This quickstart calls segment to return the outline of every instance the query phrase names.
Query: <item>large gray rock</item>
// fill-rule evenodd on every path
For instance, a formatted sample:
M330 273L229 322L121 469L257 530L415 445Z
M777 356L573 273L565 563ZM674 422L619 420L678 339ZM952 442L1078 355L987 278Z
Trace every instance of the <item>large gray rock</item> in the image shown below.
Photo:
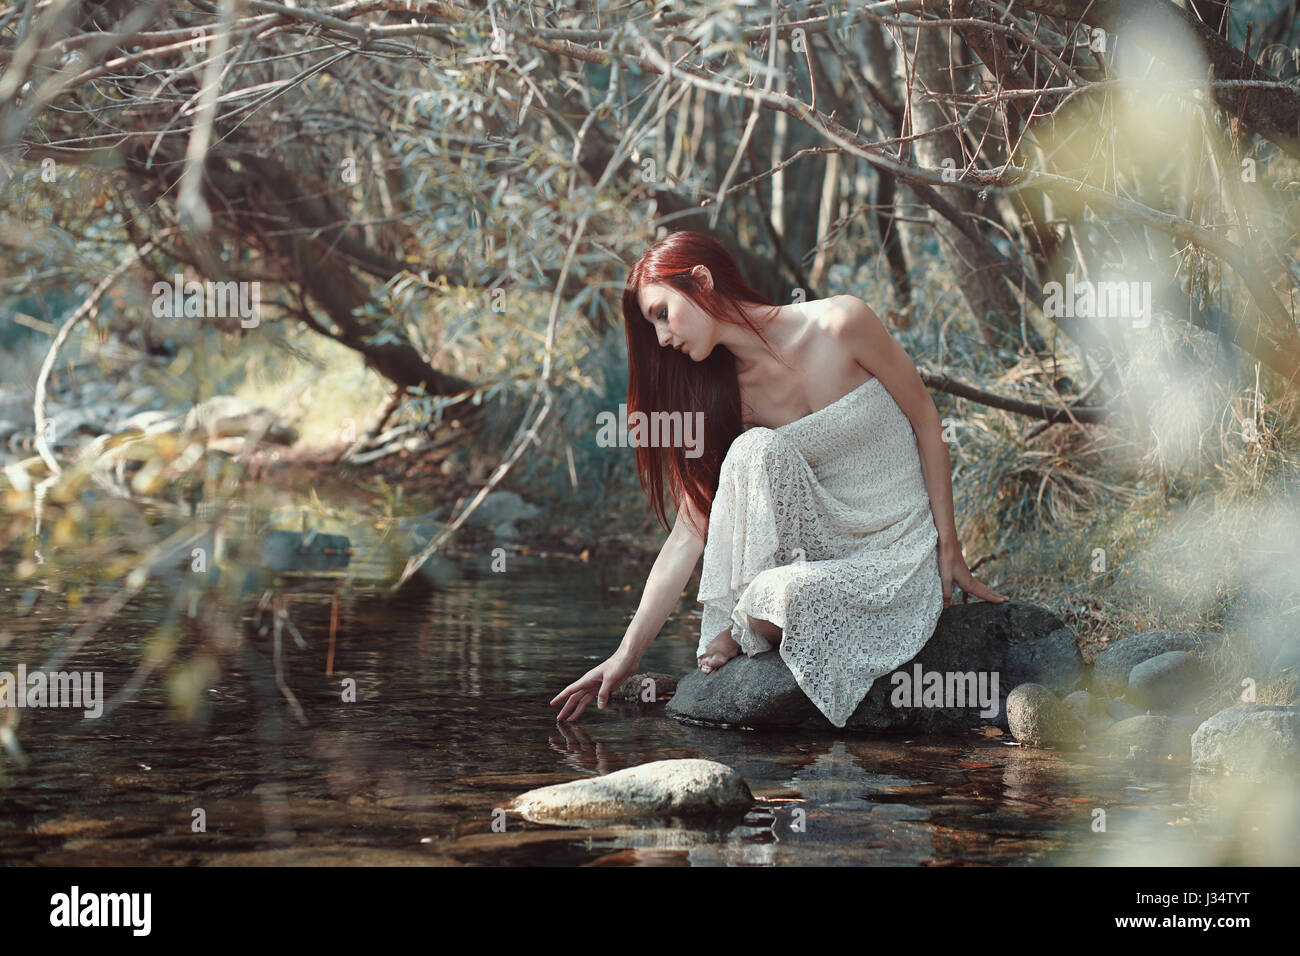
M1016 741L1033 746L1062 745L1079 742L1084 736L1083 725L1056 695L1042 685L1027 683L1015 687L1006 698L1006 713L1011 734Z
M1130 669L1126 699L1139 708L1166 714L1171 714L1186 710L1206 694L1208 689L1199 659L1188 651L1172 650L1143 661Z
M962 733L987 721L1009 730L1005 709L1006 694L1022 683L1037 683L1060 695L1076 689L1083 677L1083 662L1073 633L1053 615L1038 606L1012 601L1003 604L981 603L953 605L943 610L933 636L918 655L889 674L880 676L846 723L845 730L937 735ZM828 730L836 729L806 696L776 650L749 658L742 654L706 676L698 667L682 678L665 713L684 722L735 727L793 727ZM986 690L992 691L992 676L997 675L997 715L983 716L978 701L963 707L895 706L892 700L901 689L892 675L903 674L911 680L919 664L922 673L984 675Z
M1197 768L1260 780L1276 776L1300 774L1300 706L1264 705L1239 705L1224 709L1203 722L1192 737L1193 763Z
M1138 664L1169 651L1180 650L1200 655L1213 651L1223 635L1210 632L1156 630L1132 635L1116 642L1101 653L1093 663L1091 692L1101 696L1112 697L1122 696L1127 692L1130 672Z
M511 806L532 822L576 826L595 826L617 821L667 820L673 818L715 818L743 815L755 802L747 783L731 768L723 764L703 759L658 760L606 775L528 791L515 798Z

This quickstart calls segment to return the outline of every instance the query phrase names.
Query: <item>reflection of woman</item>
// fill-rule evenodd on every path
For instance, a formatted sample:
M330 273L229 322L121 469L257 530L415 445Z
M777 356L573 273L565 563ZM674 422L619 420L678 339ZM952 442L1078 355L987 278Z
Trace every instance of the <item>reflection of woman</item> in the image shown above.
M602 708L611 692L632 674L674 607L699 558L704 555L699 600L705 606L697 664L708 674L742 650L751 655L777 647L809 698L840 727L876 678L912 658L928 640L955 583L965 592L998 603L1009 599L973 578L963 559L954 521L949 460L935 405L906 353L862 301L848 294L778 307L748 286L724 247L706 235L683 230L656 242L632 268L622 297L629 359L628 412L681 412L684 421L703 410L703 450L637 444L638 475L665 527L664 475L678 510L673 528L651 570L641 602L616 653L552 698L560 719L576 719L594 698Z

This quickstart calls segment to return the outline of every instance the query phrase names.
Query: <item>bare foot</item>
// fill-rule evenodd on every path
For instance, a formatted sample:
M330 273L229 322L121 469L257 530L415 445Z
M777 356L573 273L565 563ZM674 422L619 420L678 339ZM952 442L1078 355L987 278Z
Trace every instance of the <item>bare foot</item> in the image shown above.
M700 669L706 674L722 666L729 660L739 654L741 648L732 638L729 630L722 632L708 644L704 654L699 657L697 662Z

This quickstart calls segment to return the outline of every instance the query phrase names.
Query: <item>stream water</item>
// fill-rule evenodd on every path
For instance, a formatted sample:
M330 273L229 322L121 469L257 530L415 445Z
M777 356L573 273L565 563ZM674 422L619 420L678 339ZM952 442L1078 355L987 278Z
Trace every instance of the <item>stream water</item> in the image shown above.
M1295 793L1194 774L1184 766L1138 768L1089 754L1027 749L979 735L933 741L715 729L684 725L664 716L662 705L617 704L559 727L548 699L614 648L637 601L646 568L556 559L513 558L506 573L493 573L489 559L460 558L460 579L425 597L390 601L355 591L341 598L332 675L327 675L331 593L293 594L289 612L308 647L285 640L283 678L303 710L303 725L275 683L268 638L253 638L201 687L200 708L188 722L171 711L167 681L157 673L98 720L57 709L24 710L17 732L30 764L0 763L0 862L11 865L373 863L604 865L812 864L923 865L1295 863L1300 820ZM499 810L521 791L663 758L702 757L728 763L744 776L759 802L744 818L722 826L577 829L538 826ZM62 668L103 671L107 698L120 693L135 674L161 590L145 596ZM685 598L643 662L644 670L684 673L692 666L698 620ZM13 614L31 585L1 581L9 632L49 629L40 601L22 617ZM343 700L346 679L355 680L356 702ZM16 666L0 647L0 669Z

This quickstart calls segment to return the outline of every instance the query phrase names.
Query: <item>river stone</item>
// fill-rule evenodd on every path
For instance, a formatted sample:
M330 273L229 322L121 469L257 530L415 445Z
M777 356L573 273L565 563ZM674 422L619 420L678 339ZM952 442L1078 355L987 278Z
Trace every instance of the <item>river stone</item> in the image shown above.
M1132 760L1143 761L1166 759L1171 756L1175 759L1186 760L1190 755L1190 731L1173 718L1160 715L1139 715L1118 722L1108 729L1100 738L1103 749L1112 754Z
M1094 736L1102 732L1114 723L1115 719L1108 712L1108 701L1104 698L1098 697L1085 690L1078 690L1063 698L1062 703L1082 726L1088 736Z
M1169 651L1180 650L1202 655L1214 649L1223 636L1214 632L1155 630L1129 636L1112 644L1096 658L1092 670L1092 692L1107 697L1119 697L1127 692L1130 671L1138 664Z
M514 492L490 492L466 520L464 524L492 527L520 522L539 516L543 512L537 505L531 505ZM454 512L459 512L469 498L464 498L456 503Z
M1026 683L1015 687L1006 698L1006 711L1011 735L1019 742L1035 746L1068 744L1079 741L1084 734L1082 725L1069 708L1065 707L1058 696L1040 684Z
M611 695L610 699L633 703L664 703L673 696L678 682L677 676L656 672L637 673L626 679Z
M1091 718L1105 715L1107 702L1104 698L1097 697L1086 690L1078 690L1069 694L1061 701L1081 723Z
M680 817L713 818L742 815L754 804L754 798L747 784L732 768L717 762L701 759L675 759L650 762L605 775L532 790L515 798L511 806L531 822L577 826L600 825L615 821L631 821Z
M1164 713L1171 713L1184 709L1184 705L1194 703L1207 693L1207 688L1199 659L1186 651L1174 650L1149 658L1134 666L1129 673L1126 699L1138 707Z
M1193 762L1197 768L1260 780L1277 775L1300 773L1300 706L1268 705L1237 705L1220 711L1204 722L1192 737Z
M958 735L988 721L1008 731L1005 703L1007 693L1020 684L1037 682L1057 694L1071 693L1083 679L1083 661L1072 631L1048 611L1032 604L1011 601L999 604L982 602L952 605L942 611L934 634L916 657L877 679L847 722L844 730L927 735ZM834 731L834 727L803 692L776 650L749 657L741 654L708 675L696 668L682 678L665 713L683 722L718 726L765 728L788 727ZM994 674L998 679L998 714L984 717L977 701L964 707L894 706L891 699L899 688L892 675L901 673L911 678L918 664L923 672L984 674L990 691Z

